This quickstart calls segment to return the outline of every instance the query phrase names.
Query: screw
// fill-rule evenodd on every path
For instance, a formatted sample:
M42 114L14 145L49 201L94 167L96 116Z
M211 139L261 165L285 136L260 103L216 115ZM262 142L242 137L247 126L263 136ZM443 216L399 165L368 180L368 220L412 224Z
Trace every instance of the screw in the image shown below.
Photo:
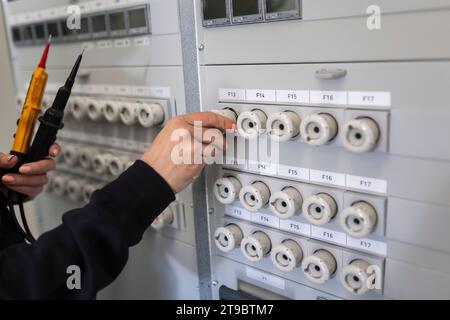
M212 282L212 286L217 287L219 283L217 282L219 281L215 280L213 281Z
M214 213L214 208L209 208L208 212L210 215Z
M204 44L200 44L198 48L199 51L203 51L205 49L205 45Z

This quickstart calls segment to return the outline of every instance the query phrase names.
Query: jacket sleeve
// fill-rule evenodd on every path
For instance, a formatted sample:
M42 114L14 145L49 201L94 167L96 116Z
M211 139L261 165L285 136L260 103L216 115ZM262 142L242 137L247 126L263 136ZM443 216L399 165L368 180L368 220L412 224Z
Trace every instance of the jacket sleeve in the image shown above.
M173 191L163 178L143 161L138 161L115 181L93 194L91 202L83 208L70 211L63 216L63 223L55 229L44 234L33 244L17 244L0 252L0 299L42 299L53 297L60 299L94 299L97 292L111 283L119 274L127 262L129 247L136 245L141 239L144 232L152 222L175 198ZM81 289L68 289L67 282L74 283L70 277L78 267L80 271ZM71 273L70 266L75 266Z

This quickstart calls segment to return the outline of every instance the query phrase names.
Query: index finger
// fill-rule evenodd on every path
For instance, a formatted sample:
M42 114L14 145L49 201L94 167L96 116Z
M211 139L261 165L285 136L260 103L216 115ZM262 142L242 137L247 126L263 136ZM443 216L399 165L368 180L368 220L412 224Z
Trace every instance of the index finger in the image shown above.
M56 164L54 160L52 159L45 159L47 160L36 161L38 162L24 164L24 165L20 167L19 171L21 174L28 175L39 175L44 174L54 169Z
M191 113L184 116L184 118L189 124L194 125L194 121L195 122L201 121L203 127L212 128L220 129L223 133L227 130L233 130L235 127L235 123L230 119L212 112L198 112L196 113Z

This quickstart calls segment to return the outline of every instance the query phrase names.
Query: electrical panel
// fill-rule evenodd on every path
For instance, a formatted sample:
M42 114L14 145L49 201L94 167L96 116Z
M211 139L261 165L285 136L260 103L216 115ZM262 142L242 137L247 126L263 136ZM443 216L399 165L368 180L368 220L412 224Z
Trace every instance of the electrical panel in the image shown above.
M57 89L61 86L78 54L84 49L84 59L70 100L66 109L64 129L59 132L58 141L62 147L56 170L51 174L46 192L37 201L38 228L41 233L61 223L61 214L74 208L84 206L90 199L92 193L117 177L137 160L150 145L163 126L174 116L186 113L185 69L190 67L189 62L185 63L182 41L182 11L177 0L123 1L50 1L29 1L3 2L11 48L11 53L17 89L17 109L21 110L31 72L36 64L44 43L50 34L53 42L48 63L49 80L42 106L44 110L51 105ZM192 192L189 188L177 195L177 199L157 218L139 246L131 250L129 263L116 282L100 294L100 298L128 298L132 297L158 299L178 298L195 299L200 298L196 251ZM80 29L69 29L70 14L80 13ZM72 13L71 5L77 6ZM157 285L161 290L152 290ZM177 286L182 281L184 286Z
M447 110L448 92L445 88L450 70L450 47L439 40L448 27L450 3L446 1L377 1L375 9L369 1L269 1L255 1L255 14L249 20L236 18L234 9L245 5L243 1L205 1L198 1L201 88L203 108L237 120L238 134L229 140L224 164L207 169L207 190L209 210L213 296L220 299L228 291L261 298L298 299L380 299L449 298L450 292L448 265L450 249L447 229L450 221L449 185L450 163L447 123L450 115ZM284 7L295 8L296 18L270 21L267 9L278 3L279 17L283 17ZM379 28L370 24L376 18L381 19Z
M65 126L58 138L63 148L46 193L36 201L41 232L60 224L60 214L88 202L92 193L121 174L145 151L169 118L191 111L212 111L237 121L237 134L227 137L228 148L223 163L206 167L205 175L184 192L157 218L139 246L132 249L129 264L116 282L101 294L100 298L225 299L229 297L272 299L385 299L450 298L450 197L450 147L447 130L450 114L446 105L450 98L447 86L450 70L450 45L445 41L450 19L449 0L378 0L376 4L365 0L197 0L100 0L75 2L81 11L79 31L67 29L68 8L74 1L3 1L17 89L17 107L21 109L28 80L49 33L55 39L49 59L49 81L42 108L48 107L80 50L85 49L85 57L67 111Z

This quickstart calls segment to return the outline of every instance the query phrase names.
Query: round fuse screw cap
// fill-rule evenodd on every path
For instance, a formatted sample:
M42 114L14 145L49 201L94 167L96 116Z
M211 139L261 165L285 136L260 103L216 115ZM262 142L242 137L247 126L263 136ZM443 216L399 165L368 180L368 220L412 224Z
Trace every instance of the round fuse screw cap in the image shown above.
M242 230L236 224L231 224L224 227L221 227L216 230L214 234L214 240L217 247L220 251L227 253L231 251L240 245L243 238L243 234Z
M324 193L320 193L309 197L303 202L302 211L305 217L311 224L320 226L324 225L328 223L336 216L337 212L337 206L336 202L333 197L328 194Z
M230 204L234 202L238 199L240 191L242 187L240 182L237 178L229 176L231 177L224 177L217 180L214 184L214 194L216 198L220 203L225 204Z
M355 295L362 295L369 291L369 283L371 275L368 271L369 271L370 264L366 261L358 259L353 261L348 265L344 267L341 273L340 280L345 289L351 293Z
M301 194L298 190L293 187L287 187L280 191L273 194L270 198L269 202L269 206L271 210L275 215L281 219L289 219L295 216L301 209L303 200Z
M302 263L302 268L305 275L311 282L318 284L322 284L329 280L333 275L336 271L337 267L337 263L333 255L329 251L322 249L317 251L312 255L305 258Z
M245 209L251 212L255 212L265 207L270 199L270 190L265 183L257 181L252 184L253 185L246 186L241 189L239 193L239 198L241 203Z
M273 141L280 142L286 142L291 140L299 135L301 119L295 112L289 111L281 112L274 113L270 115L267 121L267 125L268 133L270 137Z
M327 144L333 140L337 134L338 130L338 126L336 121L334 117L329 114L323 113L319 114L313 114L305 117L301 123L300 129L300 133L304 141L308 144L315 146L322 146Z
M244 238L241 243L241 250L243 254L249 261L254 262L259 262L262 258L270 253L271 249L271 240L264 232L258 231L251 235Z
M363 153L371 151L375 148L379 140L380 136L380 132L378 124L373 120L369 118L365 117L351 120L344 124L342 131L341 139L343 144L346 149L352 152L357 153Z
M254 110L242 112L239 116L237 120L237 126L239 135L244 138L249 140L258 138L262 134L265 132L267 120L267 115L261 110Z
M300 246L296 241L292 240L285 240L280 244L274 247L271 251L271 259L273 264L280 270L284 272L290 272L299 266L303 256L303 252Z
M376 225L377 221L377 213L374 207L368 203L364 201L360 201L355 203L349 207L343 210L340 214L340 224L342 228L346 233L355 238L362 238L368 236L374 229Z

